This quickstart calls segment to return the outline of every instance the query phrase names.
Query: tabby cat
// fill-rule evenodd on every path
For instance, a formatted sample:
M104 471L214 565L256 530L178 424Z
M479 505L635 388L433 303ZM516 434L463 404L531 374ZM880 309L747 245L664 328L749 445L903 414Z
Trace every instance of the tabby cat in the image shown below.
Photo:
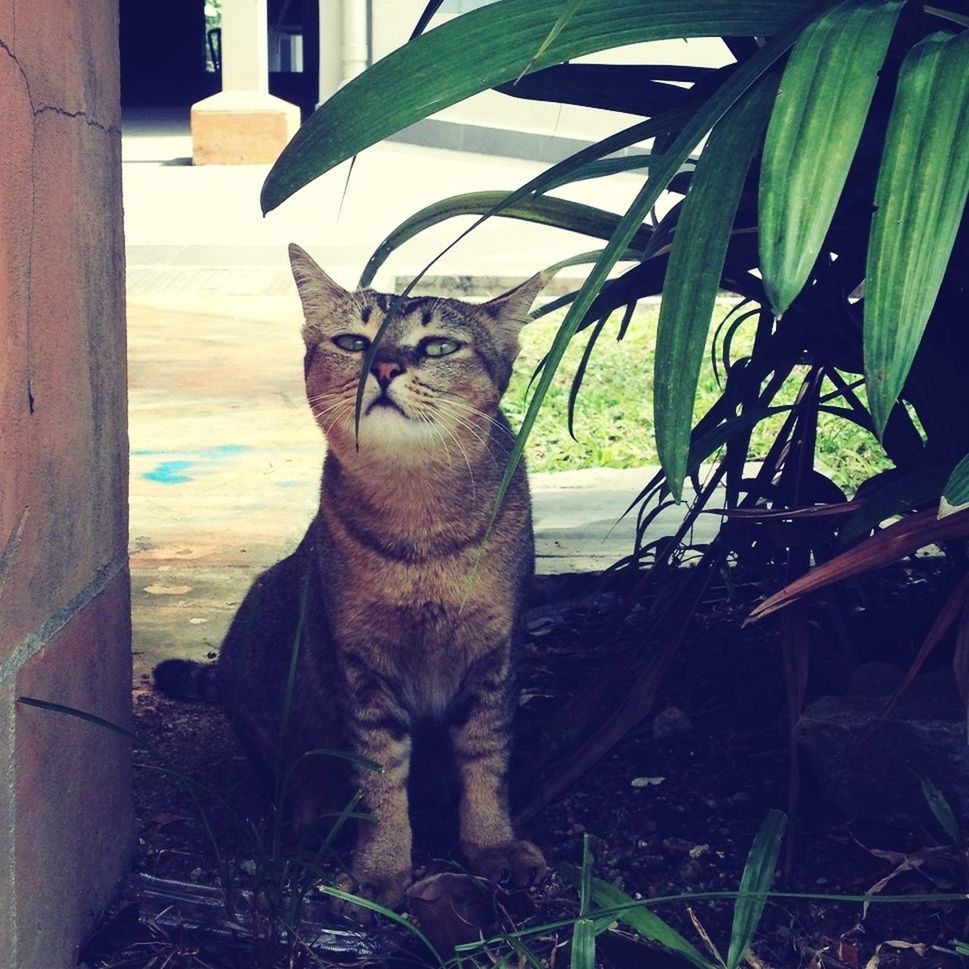
M187 674L209 681L206 691L224 705L242 742L256 762L285 775L299 819L305 825L340 807L346 780L356 785L376 823L360 825L352 873L352 888L384 906L399 906L412 875L407 785L414 733L427 723L447 737L460 783L459 824L461 848L474 872L522 886L540 879L547 868L539 848L515 837L509 820L506 780L514 699L509 668L534 554L527 480L520 465L493 524L491 517L513 435L498 405L519 349L518 332L543 281L539 275L504 295L479 306L445 298L397 298L371 290L349 293L332 280L295 244L289 253L304 312L305 371L307 399L327 441L319 512L296 551L256 580L234 619L213 668L169 660L155 670L161 691L190 697ZM388 312L392 317L378 344L363 395L358 439L355 428L355 405L362 362ZM380 765L380 770L352 767L322 750L345 750ZM295 677L289 675L296 642Z

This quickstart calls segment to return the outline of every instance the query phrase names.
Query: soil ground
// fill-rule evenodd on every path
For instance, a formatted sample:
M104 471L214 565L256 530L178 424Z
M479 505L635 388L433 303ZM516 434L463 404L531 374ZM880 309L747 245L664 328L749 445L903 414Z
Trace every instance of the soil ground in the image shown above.
M520 833L541 845L553 870L545 884L529 893L498 894L495 922L486 931L501 933L576 918L578 894L563 871L580 862L587 834L596 876L639 899L736 890L756 831L770 808L786 809L788 777L786 712L777 626L740 627L760 590L758 585L711 589L665 677L651 715L568 790L525 823ZM969 962L956 954L952 940L966 940L966 902L871 904L823 897L865 894L907 858L912 866L887 883L881 894L955 893L967 890L961 852L939 849L940 866L921 865L925 849L945 844L941 830L899 830L841 816L825 805L820 782L804 763L788 874L778 870L773 888L816 897L769 900L752 947L750 967L822 969L954 969ZM272 816L218 711L157 696L146 678L135 691L136 729L153 754L138 753L136 792L139 826L138 872L197 885L253 886L295 851L291 840L275 851L266 848ZM517 802L524 803L548 777L529 768L548 726L584 683L611 666L624 644L644 637L635 611L617 632L612 598L587 596L532 611L519 676L523 690L519 719ZM337 964L329 955L315 958L283 943L229 947L209 934L192 935L146 911L133 879L124 898L105 918L83 954L91 967L313 966ZM856 660L885 659L906 665L923 637L947 585L946 569L938 559L881 573L862 588L840 593ZM667 902L654 909L713 962L712 945L726 955L733 909L731 900L700 898ZM452 830L434 798L415 810L417 877L455 867ZM689 964L645 943L621 924L599 937L597 960L607 969ZM843 689L831 649L828 609L818 604L811 617L813 655L807 698ZM386 958L348 957L351 964L421 963L422 946L404 929L379 925L366 936ZM570 927L537 934L528 945L546 965L568 966ZM237 830L232 814L263 819L260 839ZM323 868L335 874L349 849L338 840ZM507 965L528 965L528 956L518 954ZM490 947L495 960L509 949ZM157 770L161 760L178 773ZM493 964L479 954L477 965Z

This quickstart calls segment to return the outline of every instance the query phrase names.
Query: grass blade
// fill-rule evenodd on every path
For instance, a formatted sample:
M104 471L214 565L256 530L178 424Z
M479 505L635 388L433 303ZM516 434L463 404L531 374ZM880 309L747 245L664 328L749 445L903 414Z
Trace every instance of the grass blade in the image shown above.
M755 837L741 880L740 893L736 902L726 965L727 969L737 969L746 954L760 921L771 885L787 822L786 816L781 811L773 810L768 814Z
M575 923L572 939L570 969L595 969L595 957L596 943L595 923L590 918L579 918Z
M592 858L589 834L585 833L583 837L583 849L579 888L580 900L580 913L583 917L588 915L591 900Z
M742 188L762 131L768 119L778 79L765 77L716 125L697 164L673 238L660 309L654 365L654 420L658 453L674 498L680 501L687 466L695 397L708 333Z
M390 134L483 90L514 80L548 35L550 25L561 12L561 0L500 0L450 21L389 54L339 90L304 123L276 161L263 186L260 202L264 213L275 208L308 182ZM713 36L768 36L777 34L814 7L814 0L790 0L782 5L770 0L737 0L733 3L713 5L695 0L586 0L535 63L541 68L609 48L651 40Z
M394 911L370 900L328 885L321 884L316 886L316 891L343 901L349 902L381 915L401 926L414 935L423 943L438 966L444 969L446 964L438 951L424 934L413 922Z
M953 843L960 841L961 837L959 825L951 806L943 793L933 781L928 776L921 776L920 781L923 794L930 809L945 833Z
M890 413L902 389L942 283L969 192L969 31L953 36L942 32L930 35L913 47L902 63L877 183L867 262L864 316L864 354L868 399L876 431L881 438Z
M73 717L100 727L125 738L134 745L153 753L133 732L113 722L79 709L66 705L54 702L26 696L18 696L16 702L21 705L33 707Z
M594 900L598 906L611 910L610 918L623 922L648 941L655 942L680 955L699 969L719 969L675 929L641 903L614 886L600 879L591 878L590 889Z
M881 67L903 3L871 0L862 3L846 0L811 25L796 42L784 72L765 139L760 185L760 246L762 275L774 313L780 318L803 287L820 252L860 139Z

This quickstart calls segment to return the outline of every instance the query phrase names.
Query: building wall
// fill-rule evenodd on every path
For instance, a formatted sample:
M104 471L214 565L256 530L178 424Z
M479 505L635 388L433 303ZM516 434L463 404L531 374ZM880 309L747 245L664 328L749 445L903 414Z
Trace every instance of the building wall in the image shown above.
M75 965L77 944L99 909L113 897L131 847L130 748L124 738L77 718L16 703L24 695L74 707L126 726L130 720L130 634L127 559L127 450L117 0L3 0L0 4L0 566L0 965L7 969L60 969Z

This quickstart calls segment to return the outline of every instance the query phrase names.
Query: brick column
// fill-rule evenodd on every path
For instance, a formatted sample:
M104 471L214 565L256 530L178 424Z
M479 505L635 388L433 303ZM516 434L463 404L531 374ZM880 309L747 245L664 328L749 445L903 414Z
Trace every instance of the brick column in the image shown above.
M127 558L127 445L117 0L15 2L0 6L0 278L0 966L21 969L60 969L74 964L77 944L100 908L111 899L128 860L132 835L129 744L116 735L78 719L17 704L17 697L29 696L75 707L126 726L130 720L130 633Z

